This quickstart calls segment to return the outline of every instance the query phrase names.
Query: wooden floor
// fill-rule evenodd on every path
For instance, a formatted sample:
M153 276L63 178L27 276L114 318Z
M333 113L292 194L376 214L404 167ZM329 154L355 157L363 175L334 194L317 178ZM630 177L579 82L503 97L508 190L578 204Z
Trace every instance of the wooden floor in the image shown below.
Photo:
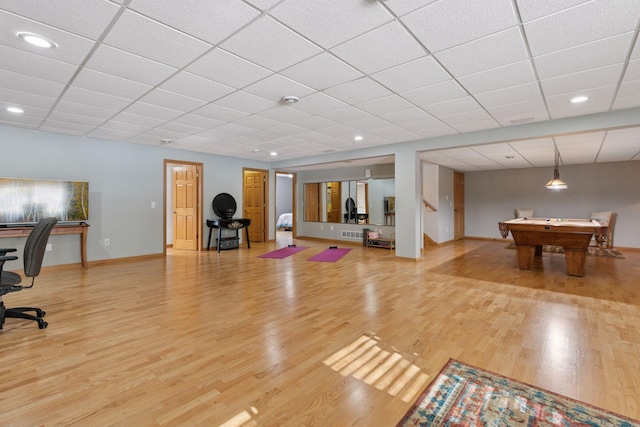
M311 247L286 259L263 259L256 256L276 248L276 243L252 243L251 249L199 253L176 251L162 258L81 269L77 266L44 269L34 288L4 297L6 306L37 304L48 312L49 328L40 331L34 322L8 318L0 335L0 426L151 426L156 425L217 426L394 426L448 359L453 358L640 420L640 251L624 251L625 259L588 257L585 278L566 276L563 255L546 253L532 271L518 271L515 250L504 249L505 242L469 240L424 251L420 261L399 260L387 249L356 247L336 264L305 261L328 246L326 242L297 240L296 245Z

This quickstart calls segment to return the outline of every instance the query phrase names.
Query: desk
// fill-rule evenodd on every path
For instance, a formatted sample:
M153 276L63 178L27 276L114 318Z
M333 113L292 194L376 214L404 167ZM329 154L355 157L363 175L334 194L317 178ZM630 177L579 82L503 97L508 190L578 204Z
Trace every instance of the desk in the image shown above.
M86 255L86 243L89 224L83 223L78 224L58 224L54 226L50 235L80 234L80 250L81 260L83 268L87 268L88 266ZM5 228L0 228L0 238L13 237L27 237L33 228L33 226L18 226L14 227L10 226Z
M502 237L506 238L510 230L516 246L519 268L523 270L532 270L534 257L542 255L542 245L554 245L564 247L567 274L574 276L584 276L587 249L591 240L594 235L599 236L606 235L608 227L602 223L594 220L582 219L565 219L561 220L537 218L526 219L519 218L511 220L500 222L499 226Z
M209 228L209 232L207 250L210 250L210 243L212 235L212 229L217 227L217 240L216 244L217 248L217 252L220 252L221 234L222 229L234 230L236 233L236 237L238 237L238 230L244 227L246 237L247 247L250 248L249 234L248 229L251 220L247 218L241 218L237 219L219 219L207 220L206 223Z

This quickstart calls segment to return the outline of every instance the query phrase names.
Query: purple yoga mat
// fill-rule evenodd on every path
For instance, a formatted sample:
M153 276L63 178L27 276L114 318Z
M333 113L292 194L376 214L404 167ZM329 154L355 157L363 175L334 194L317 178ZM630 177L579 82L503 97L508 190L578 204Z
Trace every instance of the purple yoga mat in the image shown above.
M344 256L351 251L351 249L343 248L336 248L334 249L328 249L308 259L309 261L328 262L335 262L339 260Z
M277 250L260 255L259 258L282 259L308 248L309 247L285 247Z

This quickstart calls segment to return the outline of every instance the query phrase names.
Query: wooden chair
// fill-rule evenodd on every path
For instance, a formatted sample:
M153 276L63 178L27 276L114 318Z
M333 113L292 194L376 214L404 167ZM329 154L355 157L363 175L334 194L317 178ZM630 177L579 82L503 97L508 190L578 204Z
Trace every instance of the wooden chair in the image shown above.
M594 236L593 243L601 249L605 244L606 248L613 248L614 232L615 224L617 216L616 212L610 211L603 211L599 212L591 212L589 218L593 220L597 220L603 223L608 226L607 234L603 236Z

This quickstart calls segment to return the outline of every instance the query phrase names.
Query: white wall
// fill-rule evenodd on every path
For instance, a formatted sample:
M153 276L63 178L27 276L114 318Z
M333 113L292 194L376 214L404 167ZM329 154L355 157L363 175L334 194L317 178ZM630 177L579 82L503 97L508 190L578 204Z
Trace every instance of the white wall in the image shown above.
M242 206L242 167L269 169L268 163L212 155L168 148L102 140L0 126L0 174L6 177L54 179L89 181L90 216L86 258L91 261L163 253L163 176L165 159L203 163L203 219L214 217L210 203L216 194L226 192L235 196L238 206ZM45 266L80 262L79 235L50 236L53 250L45 254ZM15 247L22 251L25 239L15 238L4 238L0 243L3 247ZM207 239L208 228L203 224L203 241ZM104 238L110 238L110 246L104 246ZM156 202L156 209L151 209L151 202Z
M618 215L615 227L614 244L618 247L640 248L640 161L561 166L560 178L570 186L567 190L549 190L544 187L545 183L553 177L553 168L534 168L477 172L465 173L465 235L473 237L494 238L501 238L497 225L498 221L512 218L514 208L535 209L535 217L574 218L585 218L593 211L615 211Z

